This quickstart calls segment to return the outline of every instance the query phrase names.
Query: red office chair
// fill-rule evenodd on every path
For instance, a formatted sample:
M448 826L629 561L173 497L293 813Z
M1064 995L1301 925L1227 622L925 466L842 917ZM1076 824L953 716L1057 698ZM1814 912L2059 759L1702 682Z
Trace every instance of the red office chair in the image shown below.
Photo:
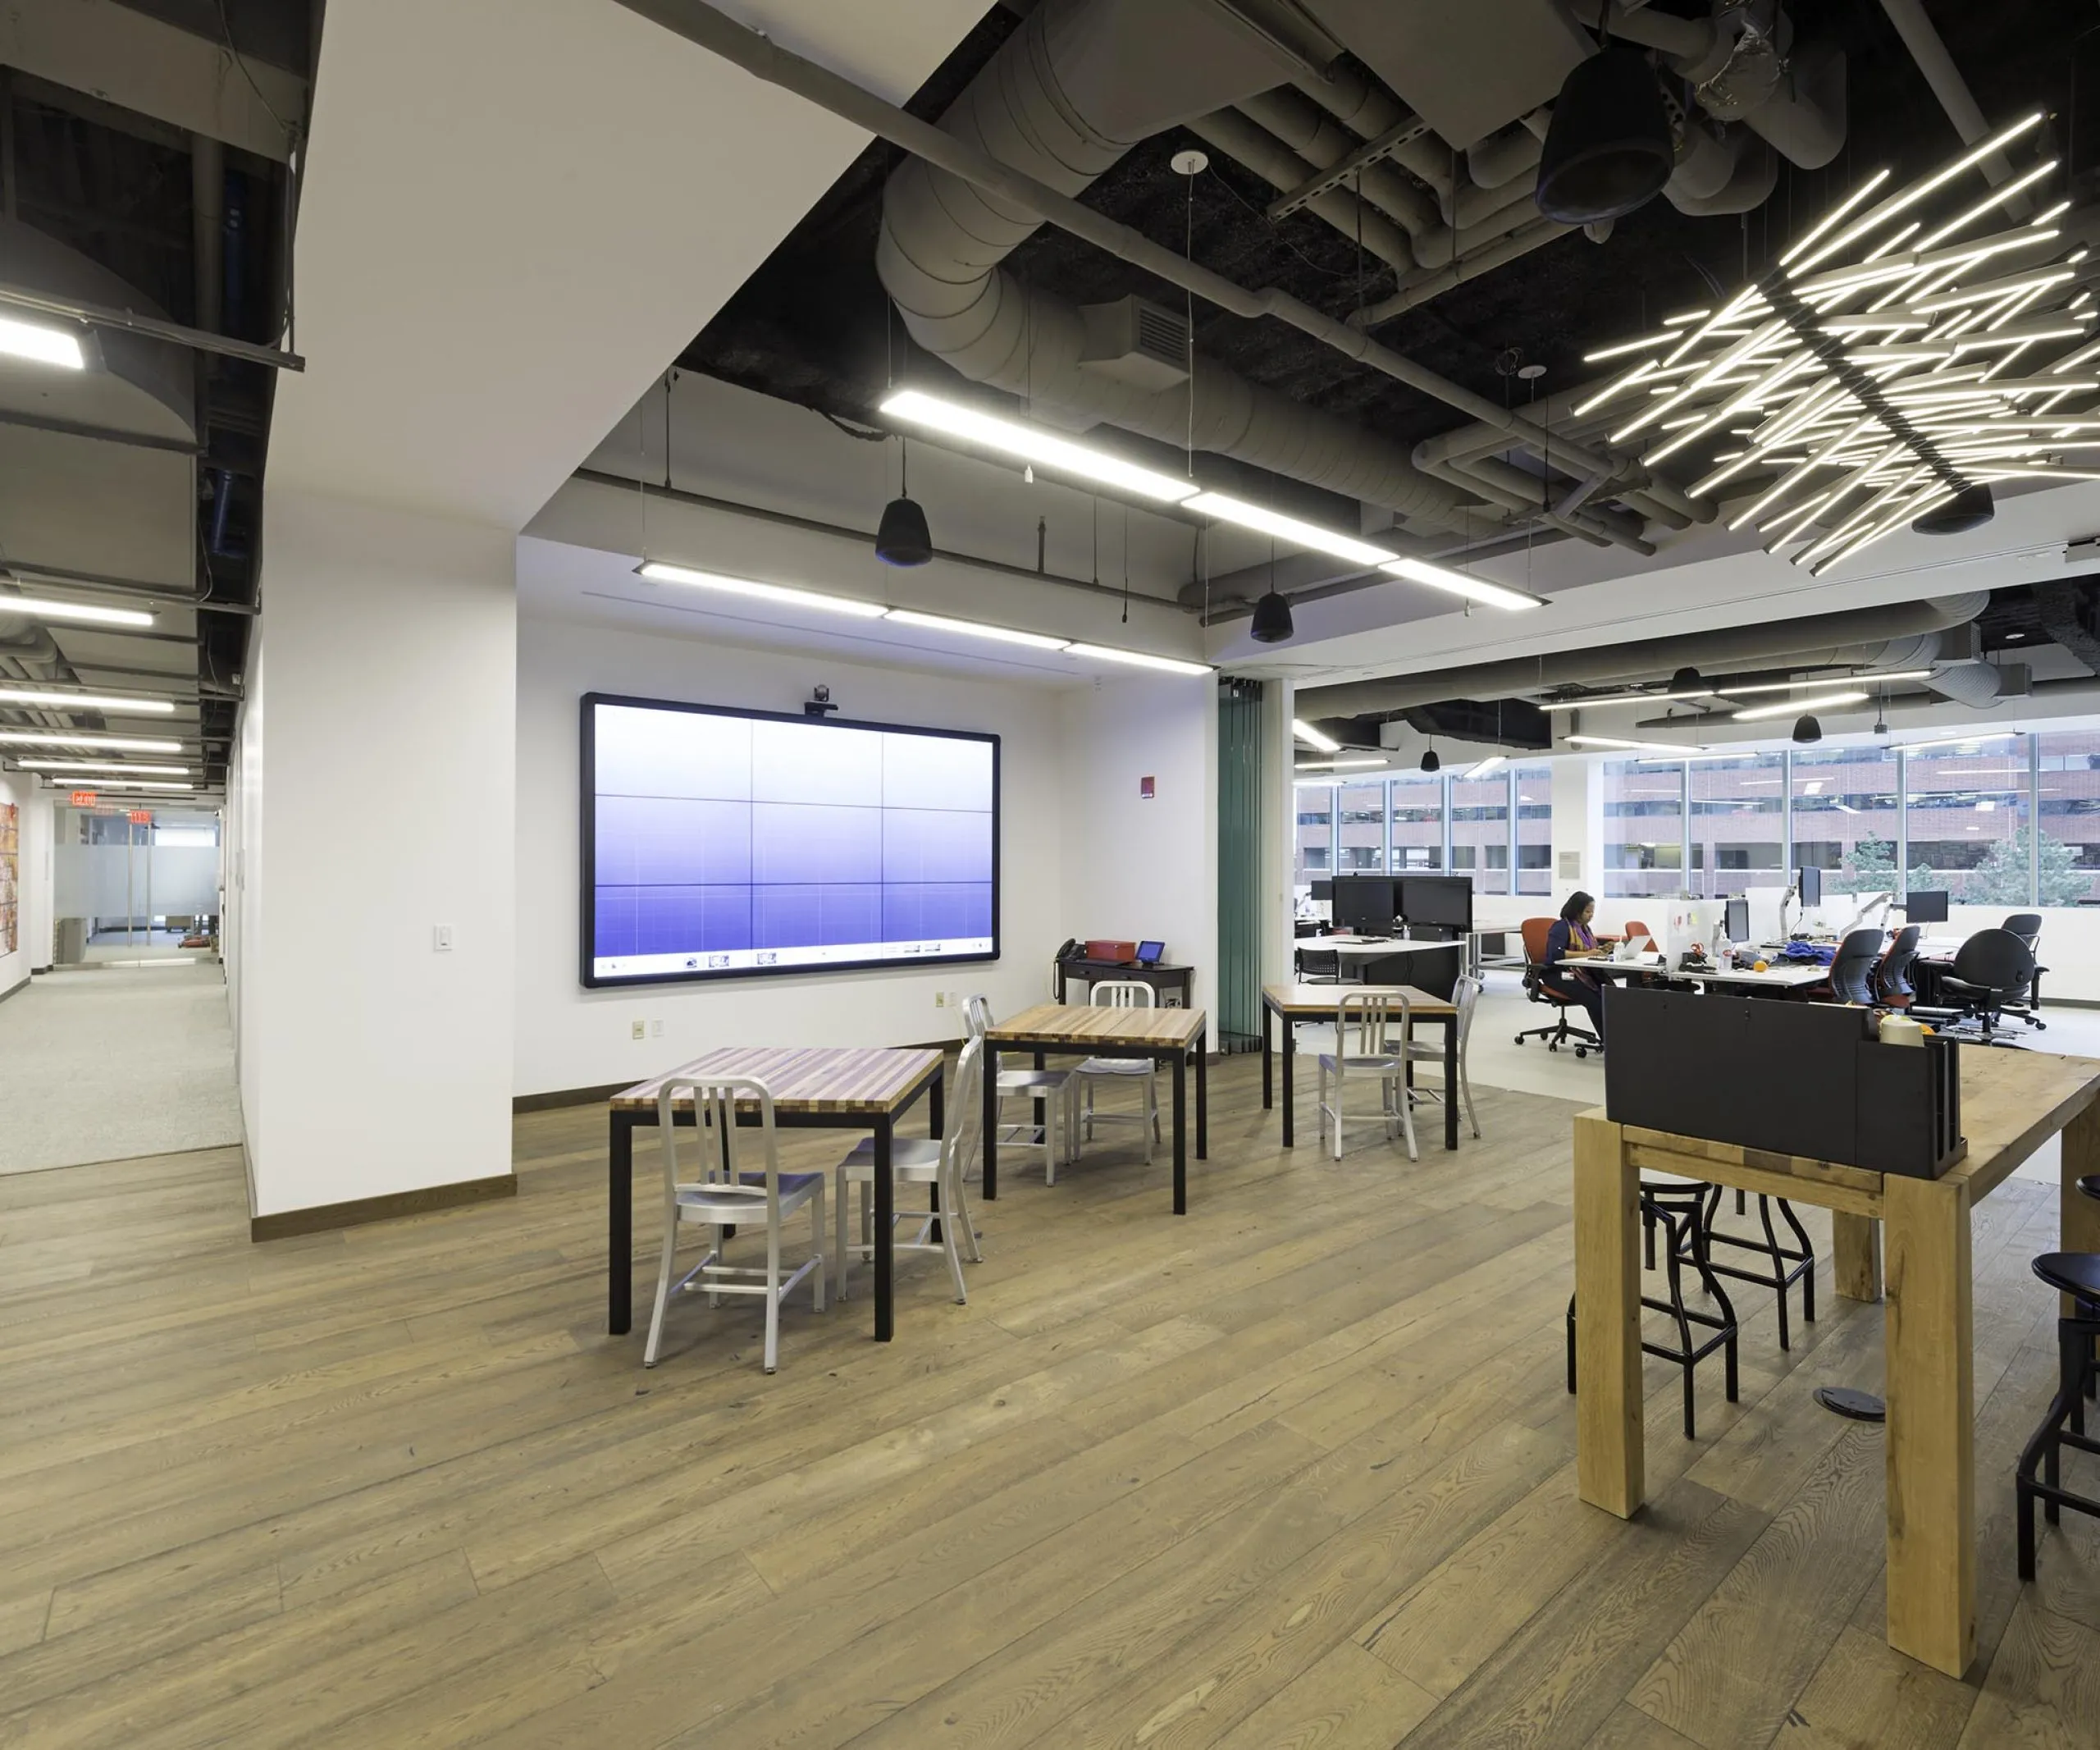
M1586 1058L1589 1048L1601 1045L1596 1033L1571 1023L1568 1010L1579 1006L1573 998L1548 986L1543 980L1548 935L1555 920L1545 918L1524 920L1522 929L1525 959L1523 980L1528 999L1555 1008L1557 1018L1554 1024L1517 1033L1514 1041L1520 1044L1531 1037L1546 1038L1550 1050L1557 1050L1560 1044L1573 1042L1577 1058Z

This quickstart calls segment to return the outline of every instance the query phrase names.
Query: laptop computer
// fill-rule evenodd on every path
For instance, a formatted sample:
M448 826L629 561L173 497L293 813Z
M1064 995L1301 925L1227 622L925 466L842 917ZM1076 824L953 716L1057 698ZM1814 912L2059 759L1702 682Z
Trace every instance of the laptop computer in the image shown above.
M1651 946L1651 939L1645 935L1631 936L1619 943L1614 950L1613 957L1615 962L1632 962L1640 958Z

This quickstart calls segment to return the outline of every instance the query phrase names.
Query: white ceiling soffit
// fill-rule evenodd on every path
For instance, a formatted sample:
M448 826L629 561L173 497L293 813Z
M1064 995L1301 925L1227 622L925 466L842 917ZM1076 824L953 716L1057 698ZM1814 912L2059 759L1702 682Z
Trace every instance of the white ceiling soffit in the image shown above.
M1994 521L1961 537L1894 536L1855 567L1819 580L1761 550L1752 529L1731 533L1719 523L1683 532L1653 560L1566 541L1538 550L1528 573L1522 553L1481 562L1481 576L1533 588L1550 598L1548 606L1517 615L1478 606L1467 615L1451 611L1447 600L1400 583L1293 605L1298 633L1288 645L1263 647L1249 642L1244 618L1212 629L1208 659L1245 673L1285 674L1307 686L1440 669L1467 663L1800 618L1826 612L2058 579L2091 569L2089 560L2073 566L2062 557L2066 542L2100 534L2100 501L2089 485L2052 487L2015 495L2001 491Z
M609 0L363 0L330 8L322 41L311 148L296 249L298 344L309 368L281 379L273 418L270 482L521 528L861 149L868 136L797 98L761 83ZM982 0L896 0L876 7L821 0L737 0L728 8L754 28L897 102L913 92L983 11Z

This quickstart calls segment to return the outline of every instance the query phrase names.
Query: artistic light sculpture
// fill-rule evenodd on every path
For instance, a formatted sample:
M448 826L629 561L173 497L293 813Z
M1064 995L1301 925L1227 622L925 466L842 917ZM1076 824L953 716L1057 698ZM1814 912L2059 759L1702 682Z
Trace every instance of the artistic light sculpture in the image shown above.
M1691 492L1760 487L1728 526L1755 525L1768 549L1819 576L1906 526L1925 534L1955 533L1990 519L1993 482L2023 478L2100 479L2066 459L2100 450L2100 352L2093 292L2083 284L2084 248L2067 249L2057 226L2066 201L2013 228L1991 228L2005 200L2057 171L2052 158L1945 217L1937 208L1960 199L1965 175L2041 124L2038 112L2003 130L1906 190L1883 194L1890 173L1883 168L1827 212L1768 272L1718 307L1668 318L1659 331L1600 350L1588 359L1627 359L1623 372L1573 409L1577 417L1621 400L1630 404L1611 441L1645 441L1650 466L1699 445L1712 464Z

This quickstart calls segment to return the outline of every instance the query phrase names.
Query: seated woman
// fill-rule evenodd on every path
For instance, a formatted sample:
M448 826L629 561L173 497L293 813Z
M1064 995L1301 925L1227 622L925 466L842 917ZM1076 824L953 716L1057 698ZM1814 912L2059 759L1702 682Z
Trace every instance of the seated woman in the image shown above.
M1578 890L1569 897L1549 932L1541 981L1558 994L1582 1006L1588 1013L1601 1051L1605 1041L1603 991L1594 976L1565 963L1600 957L1605 952L1599 948L1591 926L1596 904L1591 895Z

